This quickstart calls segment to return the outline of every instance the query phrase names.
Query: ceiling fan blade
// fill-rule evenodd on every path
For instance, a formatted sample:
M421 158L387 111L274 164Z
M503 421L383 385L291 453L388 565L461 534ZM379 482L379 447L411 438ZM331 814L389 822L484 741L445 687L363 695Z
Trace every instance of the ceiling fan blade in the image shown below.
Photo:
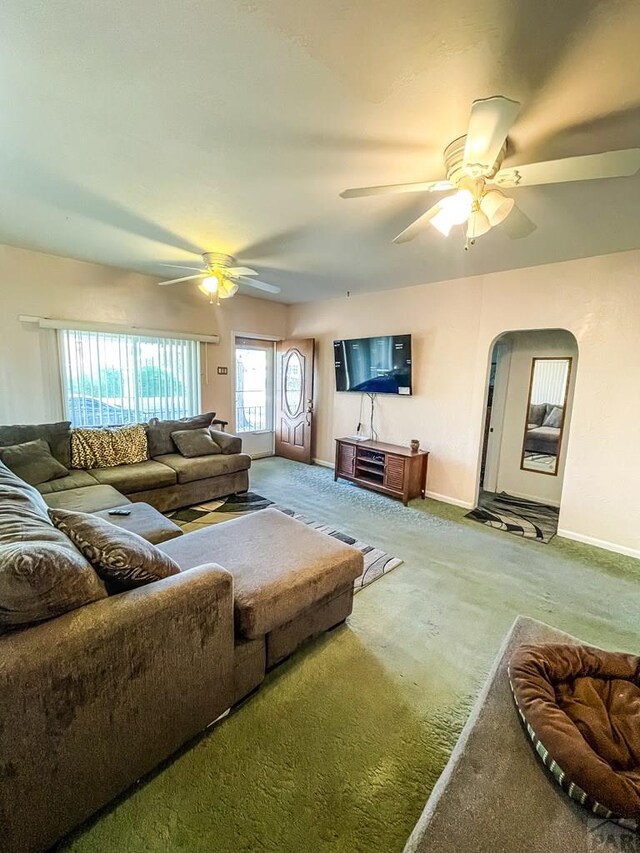
M480 177L490 174L505 142L508 133L520 109L520 103L501 96L473 101L464 150L463 167L466 172L473 177Z
M640 168L640 148L635 148L566 158L502 169L492 181L500 186L512 188L545 184L628 176L635 174Z
M206 278L208 275L207 271L199 274L187 276L171 280L159 282L158 284L161 286L171 285L173 284L195 279Z
M245 279L241 278L240 283L265 292L277 294L281 292L281 288L277 286L251 278Z
M407 242L413 239L429 224L431 220L441 209L440 203L436 203L398 235L394 238L393 243L397 244Z
M191 265L180 264L160 263L159 265L161 266L180 269L191 270L195 272L202 271L202 264L197 266Z
M245 267L231 267L224 270L227 274L234 277L243 276L254 276L259 274L255 270Z
M537 229L537 225L515 204L511 211L505 220L501 223L500 227L511 240L521 239L527 237Z
M347 189L340 193L340 197L344 198L348 198L416 192L443 192L448 191L454 188L452 184L446 180L441 181L421 182L357 188Z

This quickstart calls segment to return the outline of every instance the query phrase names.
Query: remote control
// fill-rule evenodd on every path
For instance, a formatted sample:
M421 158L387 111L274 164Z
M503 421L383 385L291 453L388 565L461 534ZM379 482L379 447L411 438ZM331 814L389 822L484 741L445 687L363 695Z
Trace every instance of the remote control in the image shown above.
M108 514L114 516L128 516L131 514L131 510L127 509L114 509L108 511Z

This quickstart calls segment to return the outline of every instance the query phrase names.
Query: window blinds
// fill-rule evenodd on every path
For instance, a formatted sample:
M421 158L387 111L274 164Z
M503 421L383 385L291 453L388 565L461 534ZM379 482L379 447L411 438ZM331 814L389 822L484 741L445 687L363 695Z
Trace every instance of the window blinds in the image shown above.
M65 413L74 426L98 426L145 421L152 417L179 419L200 412L200 351L198 342L191 340L69 329L60 329L59 334Z

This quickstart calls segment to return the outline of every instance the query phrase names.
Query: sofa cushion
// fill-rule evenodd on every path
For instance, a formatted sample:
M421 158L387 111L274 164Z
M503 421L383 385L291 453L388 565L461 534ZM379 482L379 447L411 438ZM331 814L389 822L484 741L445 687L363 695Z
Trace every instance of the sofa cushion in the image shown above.
M72 541L114 592L134 588L179 573L180 569L176 562L136 533L117 526L98 516L73 511L50 509L49 514L55 526Z
M0 545L0 633L19 627L26 627L106 597L106 589L91 566L70 542L48 541L44 539L29 542L19 541Z
M178 483L183 484L218 476L230 474L249 469L251 464L251 458L245 454L227 455L223 454L190 458L186 458L177 453L156 457L156 462L170 467L176 473Z
M209 431L213 439L220 447L224 454L234 454L242 452L242 439L238 436L210 428Z
M104 468L126 464L131 464L148 460L147 439L145 428L141 423L121 426L86 429L73 429L71 436L72 467L81 469Z
M19 504L21 517L31 513L37 518L49 523L47 505L38 490L21 479L15 474L0 460L0 542L3 535L8 534L10 538L14 535L6 528L7 518L11 519L14 515ZM5 502L5 496L10 499Z
M161 420L157 418L150 419L147 426L148 451L151 458L165 454L175 453L177 449L171 437L171 432L192 429L196 429L210 426L216 412L209 412L192 417L175 420Z
M176 431L171 434L173 440L177 447L180 454L186 458L192 458L200 456L214 455L222 453L222 449L214 440L208 428L205 427L197 429Z
M0 446L4 446L20 444L40 438L44 439L48 442L53 456L68 469L71 464L70 433L70 421L45 424L11 425L0 426Z
M257 638L294 618L324 598L350 585L363 571L363 557L361 552L274 509L265 509L228 522L203 528L159 545L158 549L174 559L183 571L213 560L232 574L234 581L234 605L237 632L247 638Z
M89 473L101 484L109 485L126 494L144 491L165 486L176 484L176 473L172 468L153 460L149 460L128 465L91 469Z
M547 413L547 405L543 403L541 404L532 404L529 406L528 423L531 427L543 425L542 423Z
M85 512L94 512L120 506L129 502L127 498L111 486L96 484L97 485L76 488L50 493L42 496L45 515L48 507L66 509Z
M66 476L37 485L38 491L42 494L49 494L55 492L84 487L98 485L97 480L85 471L72 469L68 471Z
M0 462L0 631L15 627L24 626L55 616L105 596L105 588L91 567L67 538L51 524L43 498L34 488L21 480Z
M546 416L542 424L543 427L555 428L559 429L562 425L563 415L563 408L558 406L553 406Z
M68 469L61 464L52 454L48 443L45 439L39 438L22 444L0 447L0 459L19 477L31 485L39 485L63 477L67 477Z

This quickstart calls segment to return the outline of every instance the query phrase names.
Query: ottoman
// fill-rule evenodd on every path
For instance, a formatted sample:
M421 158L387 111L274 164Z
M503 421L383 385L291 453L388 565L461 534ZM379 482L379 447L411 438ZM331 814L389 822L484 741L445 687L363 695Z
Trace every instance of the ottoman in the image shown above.
M127 503L114 509L129 510L129 515L111 515L112 509L107 509L93 513L115 525L135 533L153 544L157 544L180 536L184 533L179 526L148 504L142 502L138 503Z
M248 640L266 637L266 664L268 668L286 657L303 641L344 621L352 609L354 580L362 573L364 558L360 551L285 515L276 509L266 509L235 520L203 528L159 545L159 549L174 559L183 571L213 560L233 575L235 632L238 638Z

